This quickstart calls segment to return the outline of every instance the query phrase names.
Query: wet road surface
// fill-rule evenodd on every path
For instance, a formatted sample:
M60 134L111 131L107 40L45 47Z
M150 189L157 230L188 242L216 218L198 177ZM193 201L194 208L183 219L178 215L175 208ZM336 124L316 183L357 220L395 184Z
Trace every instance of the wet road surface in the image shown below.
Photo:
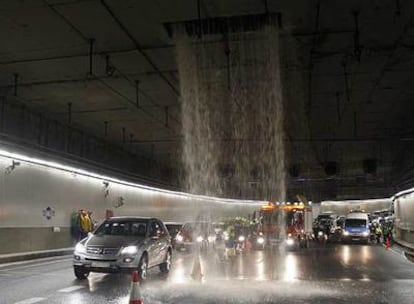
M270 251L255 251L222 261L214 250L200 255L202 282L194 281L191 277L196 253L182 252L174 252L173 269L167 277L160 274L157 269L151 270L148 281L140 287L143 304L152 303L365 303L414 303L414 264L406 260L399 252L376 245L332 245L325 247L318 247L295 251L286 251L282 249ZM86 281L77 281L73 274L70 257L41 260L20 264L0 266L0 304L61 303L128 303L131 276L127 275L109 275L92 273Z

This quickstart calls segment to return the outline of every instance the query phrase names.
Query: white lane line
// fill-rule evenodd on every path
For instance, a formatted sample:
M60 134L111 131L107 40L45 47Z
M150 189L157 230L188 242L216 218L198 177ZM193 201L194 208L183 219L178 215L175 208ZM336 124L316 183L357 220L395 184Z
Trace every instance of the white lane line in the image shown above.
M73 291L85 288L85 286L70 286L72 287L68 287L63 289L58 290L58 292L65 293L73 292Z
M21 301L14 303L15 304L30 304L37 303L43 301L47 300L45 299L47 298L43 298L35 297L37 298L32 298Z
M50 265L57 264L59 263L72 261L72 258L64 258L66 259L61 259L53 261L46 262L27 265L22 266L16 265L18 267L12 267L4 269L1 269L2 268L3 268L6 266L10 266L10 265L0 266L0 273L1 272L6 272L10 270L18 270L23 269L32 268L40 266ZM29 262L31 261L27 261L25 262ZM13 264L12 266L14 266Z

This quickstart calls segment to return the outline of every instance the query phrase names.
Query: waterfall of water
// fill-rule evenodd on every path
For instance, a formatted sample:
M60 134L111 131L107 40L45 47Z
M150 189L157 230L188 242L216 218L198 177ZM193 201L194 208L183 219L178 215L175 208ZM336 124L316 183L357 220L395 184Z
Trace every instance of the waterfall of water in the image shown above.
M178 68L180 79L183 131L183 141L182 158L186 174L186 183L189 191L193 193L218 196L285 201L286 192L285 127L285 108L283 100L279 49L279 34L276 26L268 25L257 31L251 32L235 32L222 35L207 35L195 38L178 29L176 33L176 51Z

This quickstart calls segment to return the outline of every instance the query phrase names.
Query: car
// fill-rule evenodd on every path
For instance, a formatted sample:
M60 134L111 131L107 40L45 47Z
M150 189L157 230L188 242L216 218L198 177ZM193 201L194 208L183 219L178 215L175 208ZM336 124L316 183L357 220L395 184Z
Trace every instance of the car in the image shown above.
M175 241L176 250L191 250L196 248L195 244L199 244L199 248L202 250L208 249L210 243L213 243L215 239L215 233L210 222L206 221L196 221L194 222L186 222L182 227L176 236Z
M179 222L166 222L164 223L167 229L168 230L171 237L172 243L172 247L175 248L175 239L178 232L179 232L183 225L183 223Z
M134 217L113 217L106 220L92 233L78 243L75 247L73 261L74 274L79 279L83 279L87 278L90 272L111 273L138 271L142 280L147 280L147 270L152 267L159 266L160 271L167 274L170 270L172 258L172 252L171 237L167 229L162 221L156 218Z

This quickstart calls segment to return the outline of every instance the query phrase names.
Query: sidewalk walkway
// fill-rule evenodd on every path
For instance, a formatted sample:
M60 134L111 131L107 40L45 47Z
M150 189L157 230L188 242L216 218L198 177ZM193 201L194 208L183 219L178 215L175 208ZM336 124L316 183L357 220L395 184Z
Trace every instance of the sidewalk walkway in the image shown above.
M69 255L73 253L74 248L72 247L70 248L65 248L49 250L36 251L26 252L16 253L4 254L0 254L0 264L5 263L15 262L33 259L49 257L56 256Z

